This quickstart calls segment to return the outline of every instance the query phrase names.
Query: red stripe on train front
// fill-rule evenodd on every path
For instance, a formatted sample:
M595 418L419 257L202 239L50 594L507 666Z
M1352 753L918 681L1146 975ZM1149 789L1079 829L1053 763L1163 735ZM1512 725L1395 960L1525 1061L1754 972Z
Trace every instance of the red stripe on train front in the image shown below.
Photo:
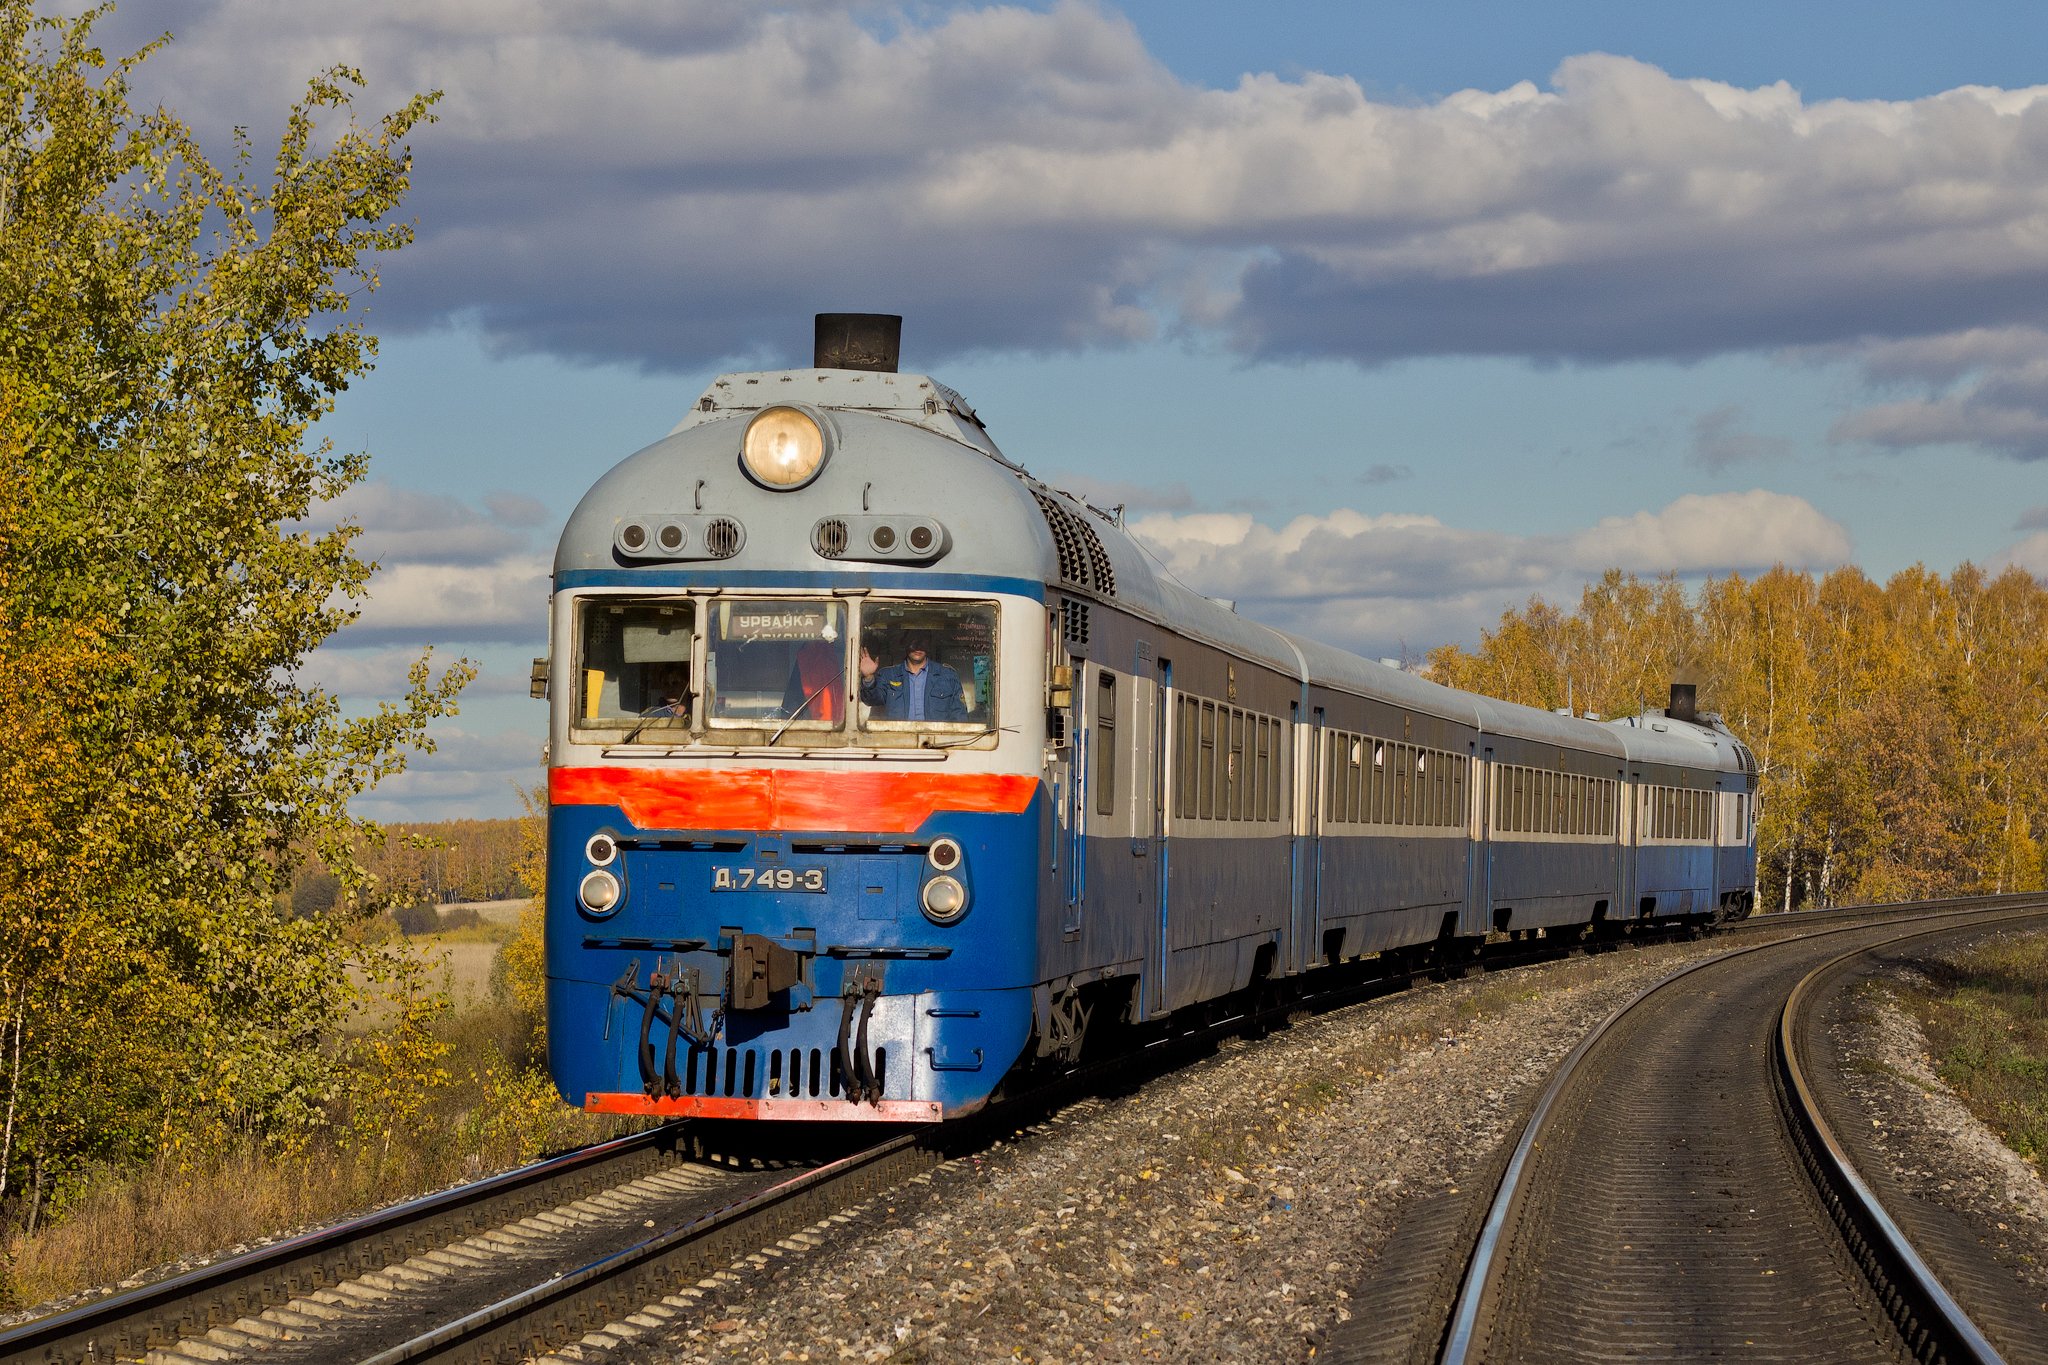
M934 1101L883 1100L875 1102L821 1099L745 1099L710 1096L652 1097L632 1092L592 1092L585 1095L584 1110L591 1113L687 1118L799 1121L930 1123L941 1121L941 1105Z
M550 773L550 800L559 805L616 805L640 829L801 831L830 830L871 833L911 833L937 811L1021 814L1028 806L1038 784L1036 777L1013 774L790 770L687 770L628 767L557 768Z

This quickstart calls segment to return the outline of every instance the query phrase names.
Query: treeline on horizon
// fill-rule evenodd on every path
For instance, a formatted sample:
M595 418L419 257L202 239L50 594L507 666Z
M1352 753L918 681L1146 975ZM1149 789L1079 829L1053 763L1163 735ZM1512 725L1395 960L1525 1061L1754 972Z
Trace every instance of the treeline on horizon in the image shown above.
M372 901L387 909L525 897L521 876L521 862L531 838L517 817L384 824L379 838L357 837L350 852L356 866L371 877ZM300 917L332 912L345 898L341 879L315 860L298 867L289 893L292 912Z
M1694 593L1670 577L1647 580L1614 569L1585 589L1575 611L1538 599L1506 612L1474 651L1444 645L1430 654L1426 671L1436 681L1522 704L1614 718L1664 704L1671 680L1696 683L1701 711L1718 713L1758 761L1758 906L1768 910L2042 888L2043 850L2036 833L2048 796L2048 587L2016 566L1993 576L1967 562L1945 578L1917 565L1879 584L1855 566L1820 575L1779 567L1758 576L1709 579Z

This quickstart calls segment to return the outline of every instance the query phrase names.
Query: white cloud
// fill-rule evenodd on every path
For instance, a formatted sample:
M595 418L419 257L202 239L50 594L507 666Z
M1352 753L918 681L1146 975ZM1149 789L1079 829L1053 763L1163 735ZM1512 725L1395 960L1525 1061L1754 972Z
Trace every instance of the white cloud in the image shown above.
M381 821L434 820L457 818L498 818L517 807L516 790L542 781L541 750L543 739L537 724L533 733L516 731L482 734L451 728L436 728L437 749L435 753L415 755L405 771L385 780L370 794L351 804L353 813Z
M296 674L302 683L318 687L347 703L401 698L408 689L408 670L423 655L421 646L353 647L343 643L326 645L309 656ZM478 672L461 694L465 703L488 697L529 697L530 675L525 661L472 657ZM436 651L431 665L436 675L455 658L454 651ZM532 641L536 653L545 646L545 625L535 628Z
M352 647L398 639L445 643L544 641L546 630L545 612L550 585L548 560L537 552L510 556L487 564L401 563L386 566L375 575L358 621L337 638Z
M358 483L318 510L321 520L353 522L363 529L352 546L358 554L383 564L420 563L476 564L493 561L525 547L530 539L526 529L540 520L531 514L538 501L521 495L497 493L486 496L487 515L456 498L406 489L380 482Z
M343 630L318 658L338 653L355 656L352 662L325 663L344 694L361 694L369 677L388 673L395 653L366 654L365 650L398 641L453 645L544 641L549 576L546 556L532 547L532 528L546 511L534 498L508 493L485 494L486 512L454 497L366 481L320 508L308 524L354 523L361 528L353 549L377 563L356 622Z
M2010 566L2018 566L2040 578L2048 579L2048 529L2035 532L2003 550L1992 558L1990 567L1995 570Z
M1295 519L1275 529L1243 514L1154 515L1132 522L1132 530L1151 545L1174 575L1198 591L1237 601L1251 615L1369 653L1387 654L1404 641L1423 648L1448 640L1469 638L1511 604L1538 592L1557 600L1574 600L1585 582L1613 566L1648 576L1669 572L1690 576L1760 570L1780 562L1797 567L1832 567L1848 559L1851 548L1844 528L1798 497L1754 489L1748 492L1682 496L1657 511L1603 519L1596 525L1563 535L1523 536L1448 527L1434 517L1399 514L1368 515L1349 509Z
M1628 518L1612 517L1567 538L1566 566L1592 575L1613 566L1641 573L1675 572L1685 575L1763 569L1778 563L1810 567L1833 567L1850 559L1851 547L1846 530L1799 497L1756 489L1744 493L1686 494L1655 513L1641 511Z
M410 89L445 88L440 124L415 136L420 242L385 265L384 322L474 316L500 346L671 367L766 350L800 356L803 316L819 307L884 307L907 313L910 355L1116 342L1188 330L1218 334L1252 355L1380 359L1452 352L1611 360L1794 345L1849 345L2048 325L2048 91L1967 87L1912 101L1807 100L1784 83L1749 90L1596 53L1567 59L1548 80L1414 104L1375 99L1341 75L1247 76L1231 89L1202 89L1173 77L1117 14L1077 0L1047 10L644 4L479 6L471 0L388 0L344 8L218 0L171 12L181 41L145 69L142 84L212 128L275 117L294 78L341 59L375 73L380 108Z

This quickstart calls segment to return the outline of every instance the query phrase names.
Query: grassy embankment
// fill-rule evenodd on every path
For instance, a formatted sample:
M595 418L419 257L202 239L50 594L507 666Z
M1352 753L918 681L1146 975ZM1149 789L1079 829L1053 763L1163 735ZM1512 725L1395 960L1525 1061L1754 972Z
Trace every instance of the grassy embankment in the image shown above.
M174 1144L139 1172L109 1173L32 1238L13 1233L0 1248L0 1305L28 1306L161 1266L438 1189L626 1130L621 1121L584 1115L562 1104L544 1075L536 1017L507 987L500 951L518 932L518 910L481 907L481 915L446 915L458 927L406 940L425 969L400 1001L389 986L336 1047L370 1043L350 1090L333 1097L325 1124L294 1142L233 1140L210 1152Z
M1950 961L1920 963L1929 985L1903 994L1903 1004L1922 1024L1938 1074L2009 1147L2039 1166L2048 1158L2048 934L2035 933L1990 941Z

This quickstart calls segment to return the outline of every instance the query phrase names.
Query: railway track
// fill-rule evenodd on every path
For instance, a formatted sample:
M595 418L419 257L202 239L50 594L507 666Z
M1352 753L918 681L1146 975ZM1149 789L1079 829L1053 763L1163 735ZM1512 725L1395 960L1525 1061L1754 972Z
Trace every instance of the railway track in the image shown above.
M1826 1008L1883 950L2048 918L2048 900L2021 907L1957 901L1911 913L1840 912L1817 933L1774 939L1769 920L1750 931L1762 941L1675 972L1615 1013L1566 1060L1538 1100L1518 1144L1493 1160L1498 1182L1477 1198L1431 1208L1387 1248L1399 1273L1355 1314L1378 1327L1333 1340L1328 1360L1552 1361L1725 1356L1806 1361L2046 1359L2038 1307L2019 1297L2012 1274L1989 1264L1967 1226L1936 1227L1926 1210L1876 1199L1845 1126Z
M137 1359L168 1365L247 1360L276 1365L343 1360L512 1359L564 1342L723 1268L758 1245L772 1245L832 1211L937 1160L908 1138L824 1162L721 1158L681 1125L669 1125L384 1210L0 1333L0 1362L100 1362Z
M1332 1008L1399 989L1424 962L1359 973L1310 999L1269 999L1258 1008L1222 1012L1199 1031L1167 1039L1122 1060L1076 1072L985 1119L908 1134L825 1160L722 1162L704 1151L706 1126L671 1125L393 1208L0 1334L0 1360L71 1362L144 1359L166 1365L245 1360L287 1365L305 1361L515 1360L587 1338L594 1345L651 1331L694 1304L693 1289L744 1258L780 1255L816 1242L814 1230L870 1196L937 1164L948 1152L974 1148L1073 1098L1178 1066L1222 1037L1281 1024L1294 1011ZM1754 938L1895 921L1896 912L1850 910L1788 924L1752 920L1739 931ZM1535 942L1489 948L1487 966L1559 957L1572 944Z

